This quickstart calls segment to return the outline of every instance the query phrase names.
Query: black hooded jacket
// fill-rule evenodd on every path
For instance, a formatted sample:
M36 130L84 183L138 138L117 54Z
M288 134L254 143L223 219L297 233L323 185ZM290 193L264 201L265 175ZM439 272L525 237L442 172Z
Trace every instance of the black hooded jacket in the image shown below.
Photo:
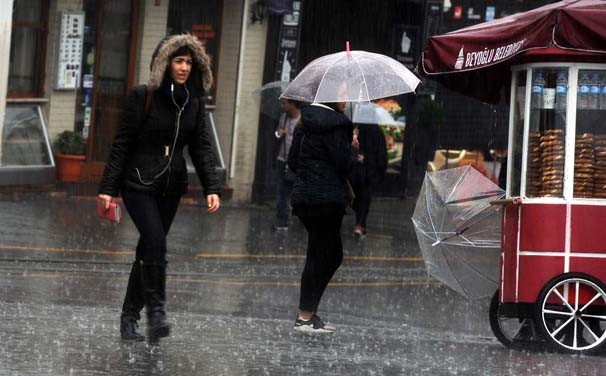
M186 145L204 190L204 194L220 194L221 188L215 168L214 156L208 128L205 121L204 102L201 95L207 82L191 82L192 77L208 79L209 70L200 68L204 64L209 64L209 59L192 35L178 35L164 40L160 43L152 60L150 79L147 85L136 86L128 93L120 125L117 131L100 186L99 193L117 196L121 190L130 190L166 194L167 195L182 194L187 191L188 179L186 165L183 155L183 150ZM167 72L172 54L183 46L188 46L193 53L192 72L197 71L188 78L187 86L191 87L189 99L185 104L187 95L184 88L175 86L172 93ZM152 96L149 111L145 109L146 98L149 92ZM180 119L177 123L178 107L185 105Z
M301 115L301 125L296 127L288 158L288 165L296 174L291 200L294 215L322 215L325 209L335 209L344 210L347 204L345 182L355 161L357 153L351 146L353 134L353 126L349 119L343 114L328 108L313 105L302 108Z

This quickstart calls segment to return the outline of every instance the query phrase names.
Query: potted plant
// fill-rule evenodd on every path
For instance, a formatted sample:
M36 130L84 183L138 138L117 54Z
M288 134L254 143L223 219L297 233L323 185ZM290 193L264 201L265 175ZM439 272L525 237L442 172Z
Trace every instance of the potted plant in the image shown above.
M81 133L67 130L59 134L53 144L54 155L56 164L57 176L59 181L68 182L75 182L79 180L81 171L81 167L85 159L85 144L83 139Z

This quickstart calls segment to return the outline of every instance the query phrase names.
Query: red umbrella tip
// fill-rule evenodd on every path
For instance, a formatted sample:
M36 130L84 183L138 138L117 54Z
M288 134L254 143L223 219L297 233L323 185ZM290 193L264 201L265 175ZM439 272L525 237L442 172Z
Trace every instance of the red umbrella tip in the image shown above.
M350 51L350 42L348 41L346 41L346 51L349 55Z

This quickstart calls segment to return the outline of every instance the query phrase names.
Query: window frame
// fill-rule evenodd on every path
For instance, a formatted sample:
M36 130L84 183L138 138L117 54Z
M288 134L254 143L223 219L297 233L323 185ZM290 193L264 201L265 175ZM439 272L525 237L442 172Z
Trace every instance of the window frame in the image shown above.
M42 98L44 95L45 80L47 36L48 28L49 2L45 0L38 0L41 6L40 22L18 22L12 21L11 28L11 46L13 43L13 37L15 29L34 29L40 47L35 49L39 50L34 54L35 58L34 66L34 79L36 82L32 91L11 91L9 87L7 94L7 98L11 99L30 98Z

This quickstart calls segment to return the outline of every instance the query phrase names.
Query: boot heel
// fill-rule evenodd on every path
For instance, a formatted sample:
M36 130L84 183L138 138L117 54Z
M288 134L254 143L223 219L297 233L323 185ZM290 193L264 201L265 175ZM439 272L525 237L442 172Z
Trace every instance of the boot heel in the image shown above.
M170 334L170 326L166 324L163 326L157 327L149 329L149 335L150 341L161 338L168 337Z

